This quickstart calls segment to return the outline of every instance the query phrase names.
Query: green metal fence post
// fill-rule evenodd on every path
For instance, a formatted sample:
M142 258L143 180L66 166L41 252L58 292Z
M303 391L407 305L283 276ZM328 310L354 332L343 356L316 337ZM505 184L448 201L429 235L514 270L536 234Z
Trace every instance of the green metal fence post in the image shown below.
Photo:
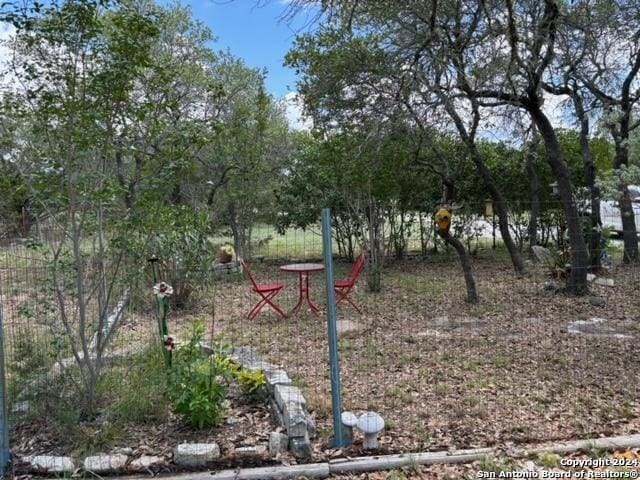
M0 478L4 478L10 457L8 428L8 411L6 401L6 387L5 366L4 343L4 338L3 315L2 307L0 304Z
M330 209L324 208L322 211L322 222L323 252L326 280L327 317L328 327L328 335L330 366L330 372L332 396L332 403L334 430L334 437L332 441L331 446L335 448L346 446L351 443L344 434L341 419L342 408L341 403L341 382L338 347L337 324L337 312L334 285L332 235L331 216Z

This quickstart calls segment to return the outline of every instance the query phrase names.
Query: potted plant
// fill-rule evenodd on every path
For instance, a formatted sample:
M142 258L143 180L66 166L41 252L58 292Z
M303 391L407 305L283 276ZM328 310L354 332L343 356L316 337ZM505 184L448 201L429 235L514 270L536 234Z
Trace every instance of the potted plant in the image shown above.
M218 262L223 264L231 262L235 256L235 252L234 247L230 244L225 244L219 248L218 252L217 257Z

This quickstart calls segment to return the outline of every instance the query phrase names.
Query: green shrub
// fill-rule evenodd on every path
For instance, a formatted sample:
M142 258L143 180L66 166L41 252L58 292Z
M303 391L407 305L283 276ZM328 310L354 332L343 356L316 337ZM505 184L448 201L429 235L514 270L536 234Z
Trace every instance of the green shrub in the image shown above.
M152 240L148 254L155 254L159 259L159 271L160 279L170 284L174 290L174 294L170 297L174 308L185 308L191 305L192 295L199 287L206 284L210 277L210 270L215 258L215 251L209 239L210 229L209 219L205 212L199 213L193 211L190 207L180 206L173 206L169 209L165 209L157 215L157 227L155 236Z
M223 421L225 413L224 401L226 394L225 383L231 378L233 371L230 363L226 358L215 355L208 356L202 352L201 344L204 334L204 326L202 322L195 322L189 343L178 348L175 352L172 367L169 373L169 397L173 403L175 412L185 417L195 428L204 428L218 425Z
M240 385L244 394L253 397L260 397L266 384L266 379L265 375L262 371L243 369L245 368L236 368L234 371L234 376Z

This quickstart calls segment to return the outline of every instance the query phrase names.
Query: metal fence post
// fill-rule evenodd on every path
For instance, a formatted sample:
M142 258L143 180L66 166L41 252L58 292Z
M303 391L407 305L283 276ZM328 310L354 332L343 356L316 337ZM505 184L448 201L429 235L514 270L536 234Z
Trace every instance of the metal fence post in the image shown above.
M325 268L326 282L327 316L330 365L330 373L332 396L332 407L333 413L334 435L331 446L335 448L349 445L350 443L344 434L341 419L342 408L341 401L341 381L338 346L337 325L337 312L334 285L333 260L332 237L331 215L329 207L322 209L322 221L323 255Z
M0 478L4 478L6 472L6 468L9 462L9 445L8 422L8 411L6 403L6 387L5 366L4 343L4 338L3 315L2 305L0 305Z

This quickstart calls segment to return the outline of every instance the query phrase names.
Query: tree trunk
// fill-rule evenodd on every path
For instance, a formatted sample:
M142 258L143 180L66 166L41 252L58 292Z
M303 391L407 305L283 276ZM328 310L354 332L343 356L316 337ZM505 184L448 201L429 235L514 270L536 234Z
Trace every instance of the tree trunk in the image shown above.
M481 155L475 145L469 147L472 151L472 158L477 168L492 199L497 214L500 232L504 243L510 255L514 269L518 275L526 274L526 268L520 251L513 239L509 227L508 206L507 201L497 187L494 179L486 165Z
M231 229L233 238L234 246L235 251L238 258L248 258L248 252L246 252L243 236L241 230L239 223L237 219L237 213L234 205L232 201L228 205L228 222Z
M464 246L459 240L451 236L449 232L444 232L438 231L439 235L444 241L452 246L457 252L460 259L464 275L467 293L467 302L472 303L478 303L479 299L477 292L475 281L473 273L473 268L471 258Z
M536 135L533 140L526 155L526 169L529 176L530 182L531 208L530 219L528 227L529 243L529 250L532 251L533 247L537 245L538 241L538 222L540 214L540 186L538 174L535 163L538 145L539 143L539 137Z
M623 239L624 249L623 262L626 264L638 263L639 257L637 231L635 221L635 216L630 195L627 186L624 185L622 195L619 201L621 216L623 231Z
M614 128L612 132L614 138L616 151L615 158L615 167L617 170L627 166L629 162L629 139L631 127L631 113L635 102L630 99L630 87L638 71L640 64L640 55L635 58L633 70L627 77L624 82L620 107L623 114L620 119L617 133ZM637 227L635 223L635 216L627 185L623 185L620 192L621 194L619 201L623 231L623 235L624 253L623 260L625 264L638 263L640 258L637 234Z
M508 210L508 205L506 200L499 190L491 173L485 163L482 155L477 148L474 138L468 132L460 116L450 102L446 102L445 107L449 115L454 122L461 138L465 144L480 175L492 199L498 217L500 233L510 255L514 269L518 275L526 273L526 268L521 253L513 240L509 229Z
M570 274L567 278L567 291L572 294L583 295L588 293L587 275L588 265L588 256L577 208L573 194L570 174L567 164L563 161L559 143L554 129L550 122L537 103L532 102L526 106L544 142L547 156L547 160L558 184L559 193L566 219L571 249L571 269Z
M369 200L369 212L368 219L369 223L368 227L370 251L368 257L369 261L368 284L369 291L378 292L381 290L381 271L382 243L381 234L382 226L380 220L380 215L378 202L371 197Z
M621 185L621 194L619 198L619 203L621 215L621 221L623 229L623 243L624 247L623 262L626 264L638 263L640 258L639 251L639 245L637 235L637 227L635 223L635 214L633 210L630 194L626 185ZM618 137L614 137L615 141L615 168L618 169L628 165L628 125L627 125L626 141L621 133Z
M583 160L585 179L590 191L590 207L591 211L590 216L589 253L589 262L592 270L596 271L601 268L600 253L601 249L600 245L602 224L600 212L600 190L596 184L596 169L589 143L589 135L590 131L589 120L583 107L582 97L574 90L572 96L577 116L580 122L580 144Z

